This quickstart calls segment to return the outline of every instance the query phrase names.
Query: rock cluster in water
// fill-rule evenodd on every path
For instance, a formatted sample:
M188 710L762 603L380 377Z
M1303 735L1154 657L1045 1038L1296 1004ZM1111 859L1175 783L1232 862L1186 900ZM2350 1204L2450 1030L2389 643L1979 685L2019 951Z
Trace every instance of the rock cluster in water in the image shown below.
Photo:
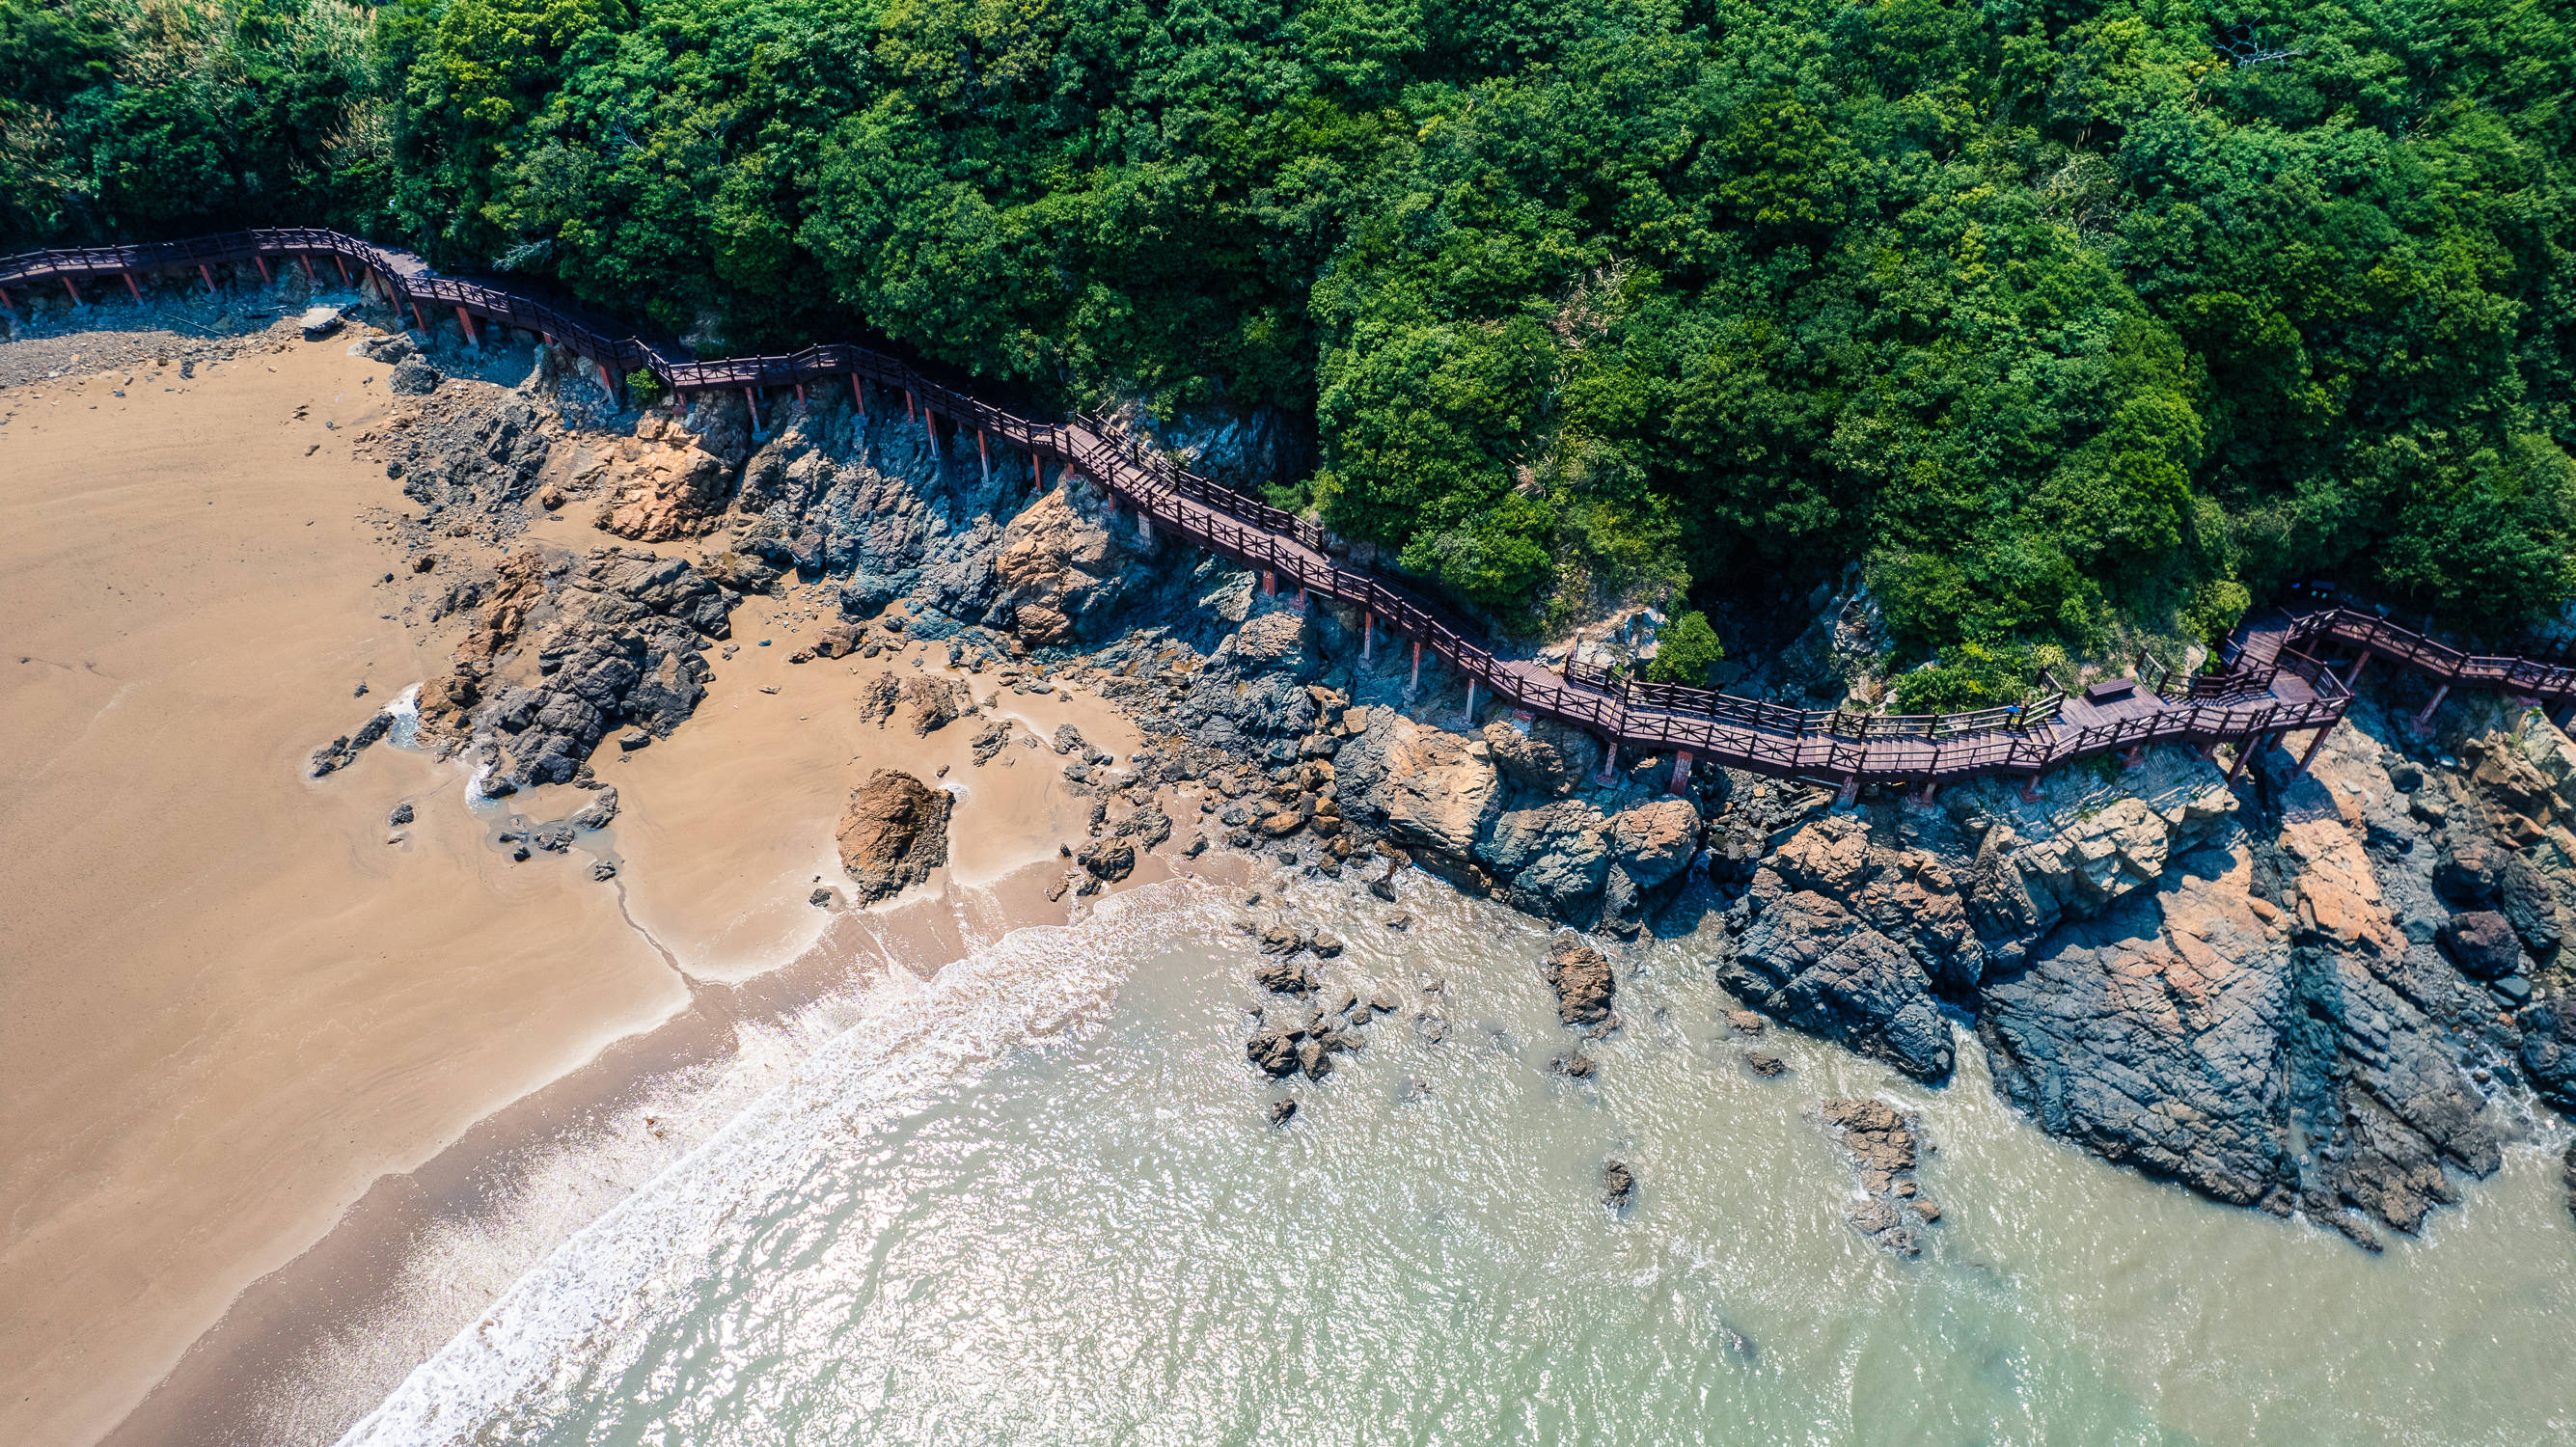
M1920 1229L1940 1219L1940 1207L1915 1179L1921 1140L1918 1121L1885 1102L1874 1099L1830 1098L1821 1103L1820 1115L1856 1168L1863 1196L1845 1214L1856 1230L1886 1250L1909 1258L1920 1254Z

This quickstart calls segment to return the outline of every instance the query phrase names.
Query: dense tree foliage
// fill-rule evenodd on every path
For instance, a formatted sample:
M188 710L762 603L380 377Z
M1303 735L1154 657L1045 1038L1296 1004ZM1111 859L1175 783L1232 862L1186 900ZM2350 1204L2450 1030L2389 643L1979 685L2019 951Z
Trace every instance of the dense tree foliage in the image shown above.
M1981 693L1990 664L2041 644L2097 654L2127 635L2209 636L2283 580L2338 574L2483 628L2554 606L2575 582L2576 179L2568 173L2576 54L2565 12L2536 0L1484 0L394 0L363 35L340 0L0 0L0 217L20 241L154 234L258 216L353 223L451 260L534 272L717 346L778 342L853 317L950 361L1081 401L1130 390L1175 406L1274 406L1313 417L1320 464L1293 497L1473 601L1542 618L1677 585L1819 571L1861 557L1900 644L1951 660L1915 691Z

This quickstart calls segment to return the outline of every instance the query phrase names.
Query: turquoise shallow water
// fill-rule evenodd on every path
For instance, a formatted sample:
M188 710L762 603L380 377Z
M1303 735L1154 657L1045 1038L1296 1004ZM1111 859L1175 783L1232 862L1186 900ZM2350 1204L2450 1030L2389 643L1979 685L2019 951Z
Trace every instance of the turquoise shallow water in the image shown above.
M1743 1070L1698 946L1657 943L1622 968L1619 1033L1589 1084L1547 1070L1568 1041L1536 967L1546 936L1526 920L1419 883L1412 934L1377 929L1377 903L1318 880L1295 910L1353 941L1327 979L1420 999L1420 977L1439 976L1450 1036L1431 1047L1394 1015L1277 1130L1260 1113L1279 1088L1244 1065L1249 953L1232 900L1160 886L1073 930L1029 930L919 986L901 979L868 997L855 1024L712 1142L560 1249L350 1433L353 1442L743 1443L814 1442L2541 1442L2576 1440L2565 1384L2576 1320L2576 1236L2556 1185L2554 1123L2417 1240L2371 1259L2326 1232L2203 1203L2053 1144L1996 1102L1964 1037L1962 1078L1931 1092L1822 1043L1770 1035L1792 1072L1764 1081ZM1820 1096L1877 1092L1920 1112L1936 1147L1920 1176L1946 1209L1920 1261L1890 1259L1846 1226L1853 1174L1812 1116ZM1614 1156L1637 1172L1638 1200L1623 1217L1600 1204L1600 1166Z

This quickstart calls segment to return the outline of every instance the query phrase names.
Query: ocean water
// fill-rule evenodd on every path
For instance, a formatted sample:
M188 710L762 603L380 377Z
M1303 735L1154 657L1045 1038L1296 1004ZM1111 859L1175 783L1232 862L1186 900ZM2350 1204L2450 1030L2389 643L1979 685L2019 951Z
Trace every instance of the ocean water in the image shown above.
M1823 1043L1768 1033L1790 1073L1765 1081L1744 1069L1699 943L1658 941L1622 960L1619 1034L1592 1049L1601 1070L1581 1083L1548 1068L1569 1043L1538 970L1547 935L1528 920L1414 880L1409 934L1379 927L1385 907L1339 882L1294 887L1288 911L1350 941L1328 983L1388 987L1404 1002L1326 1082L1276 1085L1246 1066L1251 953L1233 894L1169 884L1118 898L1081 926L1020 932L922 983L898 973L716 1136L559 1247L346 1435L347 1443L2426 1442L2576 1441L2566 1375L2576 1341L2576 1236L2555 1177L2563 1127L2538 1118L2499 1174L2376 1259L2322 1230L2207 1204L2051 1142L1996 1101L1964 1032L1960 1079L1931 1091ZM1933 1146L1918 1175L1946 1212L1917 1261L1889 1257L1845 1224L1855 1176L1813 1114L1827 1094L1879 1094L1919 1113ZM1635 1203L1616 1214L1601 1201L1601 1165L1615 1157L1637 1174ZM1427 1045L1407 1023L1417 1002L1434 1002L1451 1031ZM1262 1109L1283 1092L1302 1107L1282 1129Z

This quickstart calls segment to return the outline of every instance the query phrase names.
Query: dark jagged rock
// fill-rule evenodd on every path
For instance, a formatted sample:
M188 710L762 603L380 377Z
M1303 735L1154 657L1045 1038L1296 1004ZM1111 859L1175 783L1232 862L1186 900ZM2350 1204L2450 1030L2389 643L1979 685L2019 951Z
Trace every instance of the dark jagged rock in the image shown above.
M1309 965L1298 959L1279 959L1264 962L1256 968L1254 979L1265 989L1278 994L1301 995L1311 993L1317 986Z
M1625 1163L1612 1159L1604 1164L1602 1176L1604 1202L1615 1210L1623 1209L1631 1203L1636 1185L1633 1173Z
M570 817L570 823L581 829L594 831L608 827L619 811L619 796L615 788L603 787L595 792L591 800Z
M2457 914L2441 926L2439 937L2443 946L2462 973L2476 980L2494 980L2519 971L2523 954L2514 929L2501 913L2487 909Z
M424 396L436 390L444 379L443 374L418 356L404 356L393 368L387 382L388 388L397 396Z
M580 559L530 549L503 564L501 587L461 652L466 667L485 668L506 653L533 651L538 681L506 689L476 714L477 730L496 741L507 761L495 774L519 786L570 782L613 722L634 724L621 748L669 734L703 699L710 670L702 657L705 643L726 636L731 599L684 561L605 548Z
M311 760L310 777L320 778L345 767L354 761L359 753L384 737L394 723L394 715L380 711L367 720L354 735L339 737L315 752Z
M1076 861L1095 878L1112 883L1125 879L1134 870L1137 853L1132 842L1124 838L1112 836L1088 841L1076 854Z
M2527 1008L2517 1017L2522 1037L2520 1058L2536 1093L2561 1112L2576 1114L2576 1012L2563 996Z
M1013 725L1008 719L992 721L978 731L971 743L971 756L973 764L979 767L987 764L1007 747L1013 735Z
M397 803L388 814L388 826L398 827L410 824L415 821L415 809L412 801L406 800Z

